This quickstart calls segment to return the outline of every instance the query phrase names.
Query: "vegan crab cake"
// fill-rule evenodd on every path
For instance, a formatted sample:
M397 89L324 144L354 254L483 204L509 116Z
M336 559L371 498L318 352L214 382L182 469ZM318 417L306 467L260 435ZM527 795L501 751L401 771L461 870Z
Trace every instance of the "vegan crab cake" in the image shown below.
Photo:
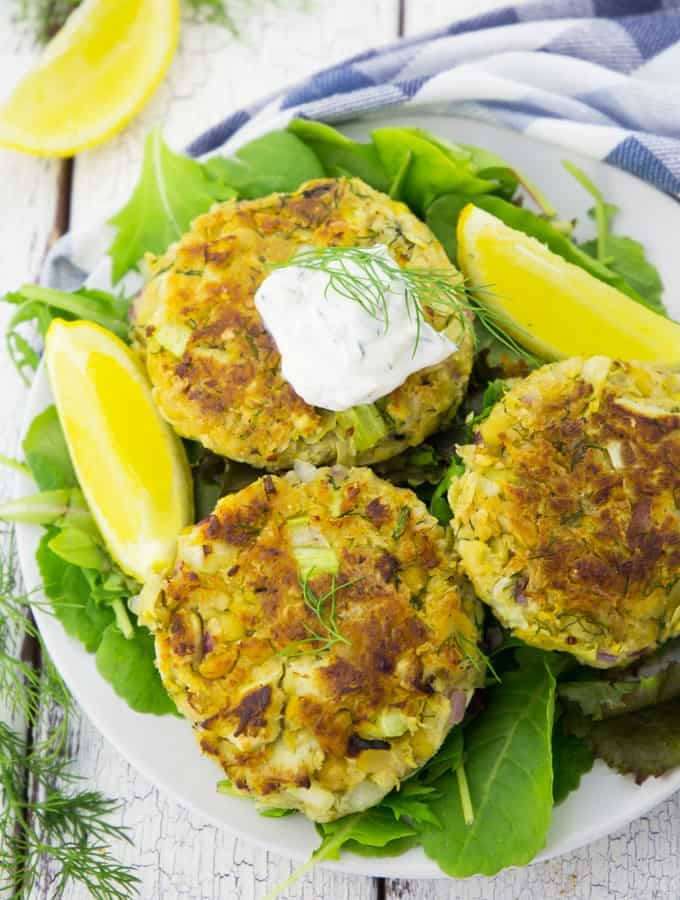
M470 696L483 679L482 657L477 650L482 608L453 558L451 534L439 525L412 492L388 485L367 469L333 468L307 472L308 482L291 473L284 477L267 475L240 492L221 499L212 515L181 535L175 568L166 576L153 608L158 662L166 688L193 726L202 750L221 764L234 790L266 807L296 808L318 822L370 807L435 754L451 726L462 718Z
M644 364L597 358L571 359L542 367L512 388L475 432L473 444L459 449L467 470L452 486L449 493L457 550L480 598L492 607L499 620L523 641L546 649L568 651L588 665L603 668L623 664L680 632L680 375Z
M398 265L450 272L453 283L462 279L429 229L404 206L354 178L313 180L291 194L273 194L259 200L223 203L195 220L189 232L162 257L151 260L151 279L136 302L133 315L135 340L142 350L160 411L181 436L194 439L218 454L272 471L290 468L296 458L318 464L338 462L367 464L387 459L410 446L414 446L452 419L465 391L472 363L472 333L466 318L424 309L425 318L457 344L458 350L441 363L411 374L404 383L375 405L338 413L307 405L282 376L279 353L254 304L254 293L269 272L269 265L290 261L299 249L312 247L385 245Z

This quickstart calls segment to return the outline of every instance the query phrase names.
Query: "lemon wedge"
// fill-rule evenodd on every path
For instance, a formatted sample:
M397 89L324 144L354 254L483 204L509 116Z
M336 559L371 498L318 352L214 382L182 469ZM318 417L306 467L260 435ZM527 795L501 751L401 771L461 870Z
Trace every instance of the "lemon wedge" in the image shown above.
M652 361L680 368L680 325L655 313L551 251L538 240L508 226L495 216L470 204L461 211L457 231L459 266L471 285L487 288L478 293L479 301L494 313L498 324L526 348L543 359L603 355L626 360Z
M0 110L0 145L43 156L69 156L103 141L117 131L139 111L162 79L173 56L179 33L179 0L86 0L70 17L63 28L48 45L38 63L18 85Z
M56 318L48 329L45 351L47 369L56 405L80 485L109 551L125 572L143 582L173 561L178 533L193 519L192 487L188 463L180 440L161 417L153 402L150 385L139 363L129 348L116 336L96 324L82 321L66 322Z

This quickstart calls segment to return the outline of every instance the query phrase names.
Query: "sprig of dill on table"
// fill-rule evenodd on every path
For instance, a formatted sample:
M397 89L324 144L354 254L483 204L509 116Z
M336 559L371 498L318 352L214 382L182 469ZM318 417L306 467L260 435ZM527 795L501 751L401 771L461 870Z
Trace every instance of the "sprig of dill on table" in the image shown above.
M14 0L17 10L17 19L27 25L38 43L46 43L61 29L70 14L81 4L83 0ZM247 15L266 5L281 5L281 0L183 0L186 12L190 20L221 25L237 36L241 24ZM294 8L303 8L306 4L305 0L291 0L290 5Z
M386 333L389 328L389 307L388 294L396 277L401 281L408 313L416 327L413 354L417 349L426 313L458 319L462 330L469 332L476 341L471 314L504 346L527 361L534 362L535 358L510 335L505 332L497 315L479 300L478 295L492 292L488 287L471 288L463 279L453 280L451 270L419 267L401 268L391 259L376 253L370 248L332 246L304 249L287 262L270 266L274 270L292 266L328 274L326 297L331 290L351 302L358 303L371 317L383 323Z
M118 808L118 802L108 799L96 791L78 789L80 778L71 771L66 750L72 702L67 689L48 656L29 609L29 599L18 590L15 578L15 555L13 541L7 532L0 532L0 704L2 711L0 722L0 896L12 896L20 900L29 896L40 869L48 859L57 865L57 873L53 885L54 896L61 896L68 883L79 882L95 900L126 900L136 894L138 879L132 870L114 859L109 846L113 840L130 840L125 829L107 821ZM40 711L48 706L60 708L61 715L55 727L40 731ZM21 637L35 652L33 661L20 652L12 653L12 645Z

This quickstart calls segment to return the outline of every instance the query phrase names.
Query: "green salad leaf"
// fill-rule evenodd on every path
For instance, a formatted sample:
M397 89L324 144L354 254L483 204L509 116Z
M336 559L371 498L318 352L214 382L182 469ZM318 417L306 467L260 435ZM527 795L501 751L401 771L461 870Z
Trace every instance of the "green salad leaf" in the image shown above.
M36 557L42 580L45 594L49 599L54 613L68 634L83 643L88 652L95 652L107 627L114 622L115 616L111 607L97 603L93 597L88 578L80 567L67 562L50 549L50 543L59 532L55 529L49 528L42 537Z
M162 684L159 673L155 665L154 639L146 629L137 626L132 637L128 640L114 623L106 627L96 652L96 662L98 671L108 681L119 696L135 711L157 715L176 714L176 708Z
M496 181L477 177L471 153L463 148L452 145L445 145L420 129L396 128L383 128L372 131L372 141L391 182L397 175L401 175L400 196L416 214L424 215L429 205L440 195L449 193L470 196L492 191L498 186ZM402 176L404 164L407 157L410 161Z
M325 172L314 151L289 131L274 131L252 141L237 151L234 157L215 156L205 163L206 170L218 180L231 185L241 197L249 199L260 197L273 192L291 192L297 190L305 181L325 177Z
M377 190L388 192L392 180L385 169L373 144L364 144L353 141L328 125L304 119L294 119L288 126L288 130L311 148L322 165L325 173L329 177L358 177Z
M680 765L680 697L663 703L599 721L592 719L576 711L570 711L565 717L565 729L583 740L593 754L621 773L634 775L638 784L652 776L658 776Z
M648 261L642 244L630 237L612 235L611 230L612 222L619 210L617 206L606 202L596 185L586 176L584 172L569 162L564 162L565 167L595 200L595 206L589 210L588 214L595 222L597 230L597 237L580 245L583 250L622 278L636 294L635 298L662 315L666 315L667 311L662 301L663 284L657 269Z
M579 787L582 776L591 770L594 762L594 757L592 752L581 739L565 731L560 720L556 725L553 734L552 744L553 766L553 799L555 805L561 803L568 795Z
M161 254L174 241L180 238L188 229L193 219L210 208L212 204L235 196L235 190L222 179L216 171L183 155L172 152L164 142L160 129L154 129L146 138L141 175L129 201L110 221L117 231L115 238L108 252L112 260L112 279L115 284L127 272L135 268L146 253Z
M653 654L625 669L595 672L591 670L588 677L561 682L558 692L560 699L577 708L584 715L597 721L630 712L680 697L680 639L669 642Z
M440 828L426 823L419 828L425 852L448 874L455 877L465 877L476 874L493 875L505 867L527 864L544 845L551 818L553 801L552 738L555 692L555 678L548 663L539 652L524 658L519 668L504 675L502 682L489 690L487 708L464 729L465 768L474 817L472 824L466 824L456 774L446 775L435 784L443 797L433 802L433 811L442 824Z
M30 323L43 339L51 322L56 316L67 320L82 319L95 322L126 340L129 332L128 320L129 300L97 290L82 288L74 292L66 292L37 285L25 284L16 291L6 294L2 299L16 307L6 327L6 341L8 353L20 375L27 381L27 375L36 370L40 360L40 353L21 330L21 326Z
M77 479L55 406L51 405L34 418L22 443L25 459L38 486L43 491L77 486Z

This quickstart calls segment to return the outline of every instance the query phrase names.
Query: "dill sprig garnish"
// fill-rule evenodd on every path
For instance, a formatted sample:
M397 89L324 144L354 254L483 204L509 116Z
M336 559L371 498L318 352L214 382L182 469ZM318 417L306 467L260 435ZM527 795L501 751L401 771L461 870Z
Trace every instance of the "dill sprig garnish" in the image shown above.
M363 576L338 584L335 575L331 575L331 583L329 589L323 593L317 595L309 582L315 570L311 569L304 577L297 576L302 593L304 603L316 617L319 623L318 629L303 623L304 628L308 636L302 640L288 646L281 651L282 655L291 657L311 651L318 652L327 651L340 642L349 646L350 642L340 631L336 618L336 600L338 592L351 586L362 580ZM317 645L310 649L309 644Z
M490 658L479 646L476 642L461 632L457 630L452 635L452 639L461 655L470 662L474 669L480 674L489 671L497 683L501 683L501 679L495 669Z
M110 845L112 841L129 839L126 829L106 821L119 807L118 801L108 799L96 791L78 790L79 777L71 771L67 753L69 716L73 706L68 690L50 660L28 609L36 601L16 591L14 546L6 532L0 532L0 699L4 720L0 722L0 896L28 897L46 859L56 863L57 873L51 887L54 896L61 896L68 883L76 882L82 885L95 900L126 900L135 895L138 879L130 868L117 862L111 855ZM11 651L11 645L23 634L37 647L40 666ZM47 729L40 729L41 709L57 707L60 712L58 724ZM13 719L21 724L21 732L11 725Z
M492 293L488 287L471 288L464 279L454 281L450 270L419 267L401 268L389 256L375 253L373 248L331 246L304 249L287 262L270 266L274 270L292 266L325 273L329 278L324 293L327 298L331 290L349 301L357 303L373 318L384 324L385 333L390 328L388 295L396 278L402 283L408 315L416 328L413 351L414 356L421 337L423 321L427 314L444 316L447 325L455 316L463 331L469 332L476 343L476 337L470 312L474 314L490 333L504 346L532 364L538 361L510 335L505 332L497 315L480 301L477 294Z

